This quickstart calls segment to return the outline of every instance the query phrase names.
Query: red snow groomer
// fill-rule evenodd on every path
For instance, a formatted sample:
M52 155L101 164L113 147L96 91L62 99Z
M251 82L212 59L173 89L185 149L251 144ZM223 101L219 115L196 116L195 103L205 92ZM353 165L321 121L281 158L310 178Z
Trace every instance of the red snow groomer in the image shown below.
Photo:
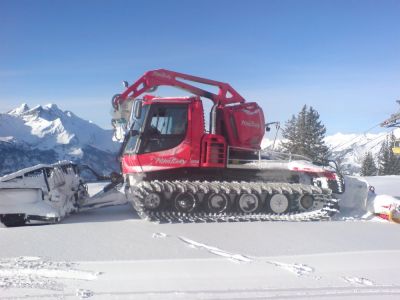
M260 146L266 129L263 111L256 102L248 102L228 84L185 74L160 69L147 72L130 87L125 81L126 90L121 94L115 95L112 100L114 111L113 125L115 129L115 138L123 142L120 153L120 163L126 186L126 194L141 218L162 221L185 221L189 222L204 221L268 220L314 220L328 218L336 211L337 200L332 197L332 193L342 193L344 188L342 179L333 168L314 164L306 158L288 154L262 151ZM150 94L159 86L175 87L191 93L192 97L157 97ZM213 104L210 111L209 130L205 130L204 112L202 98L210 99ZM193 84L207 85L217 89L217 93L207 91Z

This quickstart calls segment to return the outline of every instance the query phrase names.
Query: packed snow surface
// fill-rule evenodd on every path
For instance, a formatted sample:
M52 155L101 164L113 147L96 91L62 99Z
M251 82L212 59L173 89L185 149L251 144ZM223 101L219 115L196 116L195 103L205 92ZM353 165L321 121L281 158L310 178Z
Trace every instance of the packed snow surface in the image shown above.
M400 279L398 272L400 265L400 252L399 225L387 222L378 222L373 218L353 217L349 223L351 212L360 208L349 200L346 211L334 221L297 223L285 222L207 223L181 224L156 224L140 220L130 206L124 205L92 210L73 215L56 225L12 228L0 228L0 299L235 299L267 299L271 298L324 299L352 299L356 298L379 299L395 299L400 297ZM353 178L352 182L355 186L374 185L377 199L383 195L396 201L400 194L397 186L400 181L400 176L372 178Z

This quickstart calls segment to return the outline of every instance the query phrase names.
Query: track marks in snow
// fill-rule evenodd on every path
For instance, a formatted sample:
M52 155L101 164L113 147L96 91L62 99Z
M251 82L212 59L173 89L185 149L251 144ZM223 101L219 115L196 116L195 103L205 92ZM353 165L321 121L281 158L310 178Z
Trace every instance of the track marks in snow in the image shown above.
M77 264L66 262L59 262L53 261L39 257L31 257L26 256L17 258L1 259L0 262L0 288L28 288L49 290L58 291L63 291L65 286L60 279L81 280L87 281L96 279L100 273L75 269L77 268Z
M155 232L157 233L153 233L152 237L155 238L164 239L168 237L168 235L164 233L160 232Z
M230 252L211 246L191 240L181 236L178 236L178 239L193 248L198 249L204 249L209 252L215 255L217 255L228 259L235 262L251 262L254 260L247 256Z
M345 276L344 278L343 276L343 280L351 284L359 286L374 286L375 284L374 282L366 278L360 277L349 277Z
M216 247L211 246L191 240L181 236L177 238L191 247L197 249L204 249L211 253L228 259L235 262L243 262L248 263L256 261L265 262L272 265L293 273L298 276L308 275L313 272L315 272L313 268L303 264L290 264L273 261L268 261L262 260L258 258L246 255L233 253L228 251L222 250Z
M196 249L205 250L215 255L217 255L225 258L235 262L251 262L254 260L242 254L238 254L223 250L216 247L211 246L198 242L192 240L182 236L174 236L170 235L160 232L155 232L157 233L153 233L152 237L155 238L160 239L171 238L175 238L180 241L187 245L188 247Z
M153 238L164 239L169 238L178 240L191 248L201 250L205 250L214 255L216 255L237 263L264 263L269 264L288 272L292 273L299 277L304 276L308 276L308 277L318 281L322 279L322 277L315 274L315 269L305 264L296 263L292 264L269 260L242 254L230 252L225 250L186 238L182 236L175 236L160 232L157 232L152 235ZM362 277L356 277L342 276L341 279L354 286L363 287L375 287L379 286L369 279Z
M311 267L307 265L303 264L290 264L273 261L267 261L267 263L271 264L280 268L288 271L295 274L297 276L309 275L314 272L314 269Z
M222 257L234 262L239 263L249 263L257 261L260 262L264 262L280 268L286 271L288 271L298 276L309 275L314 272L313 268L304 264L291 264L273 261L268 261L242 254L230 252L216 247L207 245L187 238L182 236L174 236L166 234L161 232L157 232L152 235L153 238L158 238L162 239L169 238L175 238L192 248L201 250L205 250L212 254Z

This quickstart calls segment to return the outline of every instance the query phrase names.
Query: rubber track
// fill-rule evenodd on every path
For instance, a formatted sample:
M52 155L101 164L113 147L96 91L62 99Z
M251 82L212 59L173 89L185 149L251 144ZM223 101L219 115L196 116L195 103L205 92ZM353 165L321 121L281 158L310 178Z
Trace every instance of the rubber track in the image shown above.
M139 216L143 219L159 223L188 223L211 222L243 222L266 221L313 221L328 220L337 212L338 200L331 197L331 191L328 189L323 189L314 186L302 184L276 183L252 182L221 182L217 181L211 182L203 182L197 181L193 182L185 181L145 181L141 182L136 186L128 191L128 198L137 212ZM148 194L154 192L161 193L165 192L170 193L179 193L190 192L194 194L199 193L219 193L232 194L251 193L259 195L266 192L270 195L277 194L294 194L298 198L303 195L312 195L316 202L320 202L322 208L303 212L293 212L288 214L252 213L244 213L234 212L218 213L198 212L184 213L173 211L153 211L146 209L143 205L143 200Z

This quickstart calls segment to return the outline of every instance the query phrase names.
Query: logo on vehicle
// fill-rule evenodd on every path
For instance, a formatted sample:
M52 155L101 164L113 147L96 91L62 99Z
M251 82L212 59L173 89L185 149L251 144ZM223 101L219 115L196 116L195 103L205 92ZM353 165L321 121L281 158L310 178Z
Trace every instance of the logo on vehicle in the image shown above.
M241 111L248 115L254 115L259 113L259 110L257 109L252 111L247 109L243 108Z
M186 161L185 159L181 159L174 157L162 158L164 157L158 157L154 159L155 163L167 165L171 165L175 164L182 165L186 163Z
M260 124L253 121L250 121L242 120L241 123L242 126L247 127L256 128L260 128Z
M157 71L153 73L153 75L167 79L172 79L172 76L171 76L167 74L162 72L157 72Z

